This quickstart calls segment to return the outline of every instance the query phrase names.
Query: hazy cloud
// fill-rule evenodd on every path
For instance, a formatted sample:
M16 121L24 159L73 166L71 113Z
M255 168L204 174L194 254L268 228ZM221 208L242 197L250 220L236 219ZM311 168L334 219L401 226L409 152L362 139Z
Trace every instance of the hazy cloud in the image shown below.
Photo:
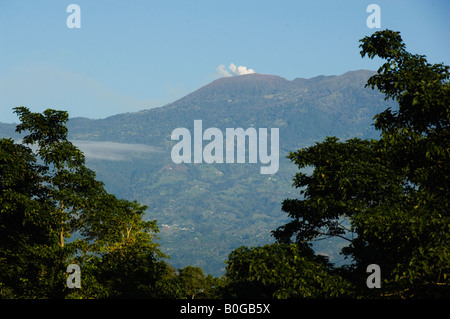
M85 157L89 159L95 159L108 160L121 161L137 157L151 153L161 152L162 151L158 148L143 144L135 144L121 143L102 141L94 141L72 140L71 142L84 153Z

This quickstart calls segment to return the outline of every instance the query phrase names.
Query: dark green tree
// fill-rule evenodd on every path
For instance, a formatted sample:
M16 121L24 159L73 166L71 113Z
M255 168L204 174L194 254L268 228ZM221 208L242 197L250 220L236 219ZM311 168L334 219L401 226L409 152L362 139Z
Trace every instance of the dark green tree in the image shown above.
M282 299L291 298L325 298L348 297L352 295L352 288L351 284L338 275L332 272L331 266L323 256L316 256L308 245L286 244L277 243L258 247L241 247L233 251L228 258L225 277L225 287L222 291L223 296L230 298L278 298Z
M176 280L176 284L180 289L179 293L178 298L195 299L204 299L206 298L211 299L216 297L215 293L215 289L217 284L217 280L210 275L205 275L203 271L200 267L187 266L183 268L178 270L178 274Z
M59 283L64 280L60 272L55 271L60 259L56 233L51 230L56 228L60 225L54 217L54 206L47 200L48 190L45 186L43 175L47 168L38 164L30 148L19 144L15 144L11 139L1 139L0 144L0 282L0 296L8 298L39 298L52 295Z
M2 139L0 145L0 171L1 175L0 214L1 247L0 252L0 292L2 296L14 298L89 298L129 296L133 293L142 292L144 296L153 296L159 269L164 269L159 259L163 256L154 240L158 230L155 221L143 221L145 207L138 203L118 199L104 190L103 183L95 179L95 173L86 167L84 155L67 139L67 129L65 124L68 119L67 112L48 109L42 113L33 113L23 106L14 109L21 121L16 130L27 133L20 145L8 139ZM81 266L83 276L82 289L67 289L65 269L72 262ZM35 145L35 152L28 145Z
M273 232L279 242L310 243L315 240L335 236L346 238L349 244L342 251L354 261L346 273L363 296L429 297L450 295L450 245L449 183L450 167L450 100L449 67L442 64L429 64L423 55L414 55L406 51L399 32L386 30L377 32L361 40L361 55L373 58L377 56L386 60L375 75L368 80L367 86L379 89L385 96L398 102L398 110L387 109L375 117L375 128L381 132L381 139L368 141L356 139L340 142L334 137L312 146L292 153L288 156L301 170L294 178L294 186L300 189L301 198L284 200L282 208L292 220ZM371 290L365 287L366 267L374 262L381 267L383 279L382 289ZM302 170L311 166L315 169L311 175Z

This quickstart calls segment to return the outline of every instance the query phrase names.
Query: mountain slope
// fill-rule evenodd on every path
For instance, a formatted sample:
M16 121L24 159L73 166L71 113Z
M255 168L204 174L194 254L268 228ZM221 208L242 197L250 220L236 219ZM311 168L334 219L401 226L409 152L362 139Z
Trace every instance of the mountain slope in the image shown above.
M284 158L289 152L322 140L327 136L337 136L344 139L354 137L375 137L376 133L371 126L373 115L395 105L384 100L382 95L364 86L367 80L375 72L364 70L348 72L339 76L321 76L310 79L297 79L290 81L275 75L253 74L219 79L164 107L132 113L121 114L99 120L80 118L71 119L68 124L70 138L75 141L90 141L141 144L142 153L135 148L125 148L124 144L93 144L94 150L85 154L100 154L102 149L94 146L123 148L122 157L88 156L88 165L96 171L99 179L104 181L107 189L122 198L135 199L149 206L147 217L159 221L162 249L172 257L171 263L178 268L189 264L201 266L207 273L218 275L224 271L224 261L231 250L243 245L251 246L264 244L272 240L270 232L285 221L285 214L280 210L282 199L297 196L298 192L291 187L296 168ZM175 128L185 127L193 132L194 120L203 120L203 130L209 127L216 127L225 132L225 128L280 128L280 169L275 175L260 175L259 170L260 164L174 164L170 156L171 148L176 143L169 138ZM339 261L339 256L331 254L333 246L326 244L316 248L321 252L330 255L331 261ZM4 137L11 133L11 126L0 125L0 132ZM146 151L149 145L155 151Z

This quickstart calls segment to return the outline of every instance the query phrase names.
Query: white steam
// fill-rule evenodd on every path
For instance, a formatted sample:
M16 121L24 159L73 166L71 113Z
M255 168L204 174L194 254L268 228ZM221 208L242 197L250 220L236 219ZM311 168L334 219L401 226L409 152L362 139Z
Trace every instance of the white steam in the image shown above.
M237 66L233 63L231 63L228 68L228 71L225 66L221 64L217 68L217 72L219 76L224 77L230 77L234 75L242 75L255 73L254 69L249 69L245 66Z

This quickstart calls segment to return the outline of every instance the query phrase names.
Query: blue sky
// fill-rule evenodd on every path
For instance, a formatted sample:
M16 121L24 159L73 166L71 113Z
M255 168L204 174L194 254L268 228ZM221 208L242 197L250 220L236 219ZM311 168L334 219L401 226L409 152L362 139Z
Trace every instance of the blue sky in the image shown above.
M379 5L381 12L381 29L387 28L401 32L408 51L426 55L429 62L450 64L450 1L415 1L411 0L381 1L346 0L286 1L214 1L150 1L56 0L38 1L0 0L0 122L17 122L17 118L12 112L12 107L23 105L36 112L49 108L68 110L71 117L82 116L92 118L102 118L116 114L161 106L177 99L220 77L219 65L230 74L229 65L243 66L256 72L278 75L290 80L297 78L309 78L319 75L338 75L350 70L365 69L376 70L383 62L360 57L358 40L380 29L368 29L366 7L372 3ZM65 8L73 3L81 8L81 28L67 28L66 21L68 15Z

